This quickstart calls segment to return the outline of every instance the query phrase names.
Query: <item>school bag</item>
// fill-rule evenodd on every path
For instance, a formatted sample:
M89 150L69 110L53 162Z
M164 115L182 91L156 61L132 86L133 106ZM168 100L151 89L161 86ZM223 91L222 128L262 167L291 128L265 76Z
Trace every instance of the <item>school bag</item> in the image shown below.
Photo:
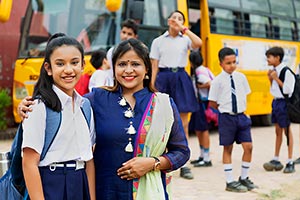
M295 84L293 93L291 97L289 99L288 95L284 94L282 89L280 86L280 90L284 97L285 97L287 105L287 109L289 120L294 123L300 123L300 77L298 73L297 75L287 66L283 68L280 73L279 78L284 83L286 70L288 70L294 75L295 79Z
M22 165L21 149L23 138L23 132L22 123L20 123L14 139L8 156L11 161L8 171L0 178L0 199L7 200L16 200L29 199L27 191L23 174ZM60 127L61 123L61 116L62 116L61 112L57 112L46 106L46 125L44 145L41 153L40 160L43 160L53 141ZM87 123L90 127L91 113L91 106L89 100L83 97L83 103L81 108Z

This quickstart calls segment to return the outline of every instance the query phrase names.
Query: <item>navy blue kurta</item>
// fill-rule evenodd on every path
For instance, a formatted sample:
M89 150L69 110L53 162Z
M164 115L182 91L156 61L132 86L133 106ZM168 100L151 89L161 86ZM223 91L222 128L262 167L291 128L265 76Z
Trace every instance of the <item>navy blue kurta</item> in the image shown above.
M139 91L134 94L136 101L133 118L125 118L124 113L129 107L129 105L123 106L119 105L119 102L122 97L121 89L116 92L112 92L99 88L94 88L91 93L85 95L91 102L93 108L96 128L96 147L94 153L94 158L96 173L96 192L97 200L132 200L132 181L122 180L117 174L117 170L121 167L123 163L133 158L133 152L126 152L125 148L128 143L130 136L132 139L132 145L134 145L137 134L133 135L127 134L127 129L130 125L130 121L137 132L148 103L150 100L153 93L146 88ZM171 103L174 113L174 122L167 146L168 152L164 155L170 162L172 166L171 170L175 170L182 166L189 158L190 153L178 111L173 101L171 99ZM162 180L165 187L165 173L162 172Z

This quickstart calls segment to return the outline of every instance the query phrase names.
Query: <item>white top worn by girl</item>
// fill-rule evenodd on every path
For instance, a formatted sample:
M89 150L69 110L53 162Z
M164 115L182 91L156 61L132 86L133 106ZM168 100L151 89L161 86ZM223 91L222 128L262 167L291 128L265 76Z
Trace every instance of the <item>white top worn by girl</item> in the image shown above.
M231 84L230 74L224 71L223 71L212 81L209 93L209 100L214 101L219 105L218 110L222 113L228 113L232 112L232 105L231 88ZM234 71L231 75L232 75L234 80L236 93L237 103L237 109L238 113L242 113L246 110L247 96L251 91L247 80L244 74L240 73L241 72Z
M87 161L93 158L92 149L92 145L95 144L95 134L93 112L91 112L91 116L90 129L83 114L80 107L82 102L82 98L76 91L74 95L74 112L72 106L72 98L55 86L53 84L53 89L60 99L62 106L62 121L58 132L43 161L40 161L39 166L46 166L56 162L63 162L72 160ZM35 104L32 105L33 111L28 113L28 118L23 121L23 138L22 149L28 147L33 149L40 154L41 154L43 148L44 142L46 122L46 109L45 104L41 101L35 100Z
M197 67L195 71L198 83L204 84L208 82L213 80L215 76L212 73L208 68L202 65L198 67ZM201 96L202 101L203 100L207 100L208 98L209 89L207 88L198 88L198 91Z

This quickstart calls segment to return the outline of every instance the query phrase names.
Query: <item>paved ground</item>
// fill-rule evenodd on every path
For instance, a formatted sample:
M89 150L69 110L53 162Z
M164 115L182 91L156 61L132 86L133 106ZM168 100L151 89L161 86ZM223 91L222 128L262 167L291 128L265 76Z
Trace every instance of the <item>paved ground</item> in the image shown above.
M274 127L252 127L253 145L253 157L251 169L249 175L251 179L260 188L246 193L235 193L225 191L225 177L222 164L222 148L218 144L218 133L214 131L211 135L211 156L213 164L213 167L199 168L193 168L191 164L190 166L194 175L194 180L186 180L179 177L179 171L173 172L174 177L173 182L173 200L194 200L198 199L213 200L239 200L237 199L250 200L300 200L300 165L296 165L296 172L292 174L284 174L282 171L278 172L266 172L262 167L264 162L268 161L273 157L275 138ZM234 147L233 152L233 168L236 180L240 176L242 147L239 145ZM292 128L294 139L294 158L299 157L299 137L300 125L293 125ZM198 143L195 136L190 137L190 145L192 152L191 160L197 158L199 151ZM280 158L282 162L286 163L287 155L286 141L284 137L284 141L282 144Z
M273 157L275 136L274 131L274 127L253 127L252 130L254 150L253 151L253 160L250 172L250 177L260 188L246 193L234 193L225 191L225 178L221 161L222 155L222 148L218 144L218 136L217 132L211 133L211 156L213 164L213 167L205 168L191 168L195 178L192 180L186 180L179 177L179 171L173 172L173 181L172 185L173 197L174 200L194 200L198 199L213 200L237 200L241 199L246 200L300 200L300 165L296 165L296 172L292 174L284 174L282 171L278 172L267 172L262 168L263 163L270 160ZM240 174L241 157L242 151L241 146L235 146L233 152L233 158L234 174L237 179ZM295 142L294 151L294 158L299 157L299 137L300 125L293 125L292 128ZM192 160L198 156L199 151L197 140L195 136L191 136L190 140L190 145L192 152ZM0 140L0 152L10 149L11 140ZM282 162L285 162L287 158L287 150L284 139L280 157Z

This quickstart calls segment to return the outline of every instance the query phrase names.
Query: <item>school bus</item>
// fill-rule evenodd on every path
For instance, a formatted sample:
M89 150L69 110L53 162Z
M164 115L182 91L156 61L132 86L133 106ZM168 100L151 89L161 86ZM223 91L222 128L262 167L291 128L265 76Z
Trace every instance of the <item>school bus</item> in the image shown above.
M228 1L210 0L87 0L30 0L21 27L21 36L19 48L19 57L15 64L13 91L13 111L16 123L21 121L16 113L17 104L26 96L32 94L34 86L38 78L47 39L55 32L63 32L78 39L84 47L86 54L86 64L85 73L92 73L93 69L88 61L91 52L100 48L107 49L119 42L120 25L123 20L131 18L137 21L140 25L138 36L149 48L153 39L164 32L167 28L167 18L171 11L178 9L183 12L186 17L186 25L201 36L203 43L201 50L204 57L204 64L210 68L216 76L220 71L217 53L222 47L227 46L233 48L236 52L238 60L238 70L245 74L249 82L252 92L248 97L247 113L253 117L257 117L262 124L270 124L270 118L272 97L269 92L270 84L266 76L268 68L264 52L273 45L281 45L285 50L284 62L293 69L299 63L300 13L300 0L279 1L275 0L232 0ZM189 66L185 69L189 72Z
M20 119L17 114L17 106L24 97L33 93L34 86L39 76L40 66L41 68L46 43L48 39L53 33L62 32L70 36L77 38L82 44L86 53L85 60L87 64L85 68L85 73L92 73L93 69L89 63L90 53L98 49L107 49L119 42L120 23L127 18L133 18L139 25L138 38L148 46L150 46L153 39L163 33L167 28L167 17L173 10L180 9L187 15L187 2L182 0L142 0L65 0L30 0L21 26L21 36L19 48L19 56L15 63L15 67L13 80L13 114L16 122L19 123Z
M212 0L189 0L189 19L191 26L191 30L199 32L203 41L202 52L204 59L204 64L210 68L215 75L221 72L218 59L218 51L225 46L233 48L236 52L238 64L237 70L245 74L251 88L251 93L247 99L247 109L246 113L252 116L254 120L262 125L266 125L270 124L270 118L272 97L270 93L270 83L267 77L267 70L271 67L267 65L265 54L266 50L273 46L277 45L285 48L285 54L283 62L294 70L299 63L300 53L299 49L300 45L300 0L286 0L282 1L272 0L230 0L226 1Z

